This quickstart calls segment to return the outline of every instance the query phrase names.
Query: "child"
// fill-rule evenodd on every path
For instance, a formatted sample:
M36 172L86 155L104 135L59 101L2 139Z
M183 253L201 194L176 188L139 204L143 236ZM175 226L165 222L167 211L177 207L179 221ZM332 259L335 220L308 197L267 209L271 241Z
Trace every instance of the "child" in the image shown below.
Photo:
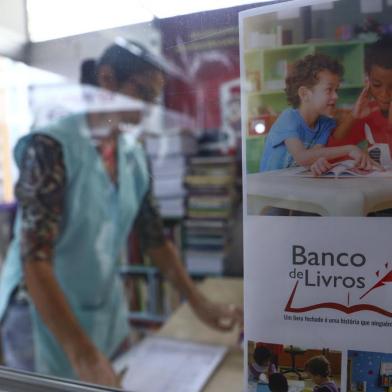
M366 86L360 95L352 110L335 131L328 145L351 144L357 144L364 140L368 139L365 133L365 123L370 127L375 143L387 143L391 152L392 144L392 35L384 35L379 40L372 44L367 48L365 56L365 68L367 79Z
M275 373L270 375L268 385L271 392L288 392L288 382L285 376L281 373Z
M250 363L248 367L249 373L249 378L250 380L267 382L269 374L270 374L276 371L274 367L270 365L273 356L270 350L263 346L257 346L254 351L253 355L253 359L251 363Z
M271 128L266 140L266 145L260 165L260 171L265 171L286 168L297 165L310 167L314 175L319 175L328 170L331 166L327 160L348 156L356 161L358 167L365 169L372 169L373 161L355 145L347 145L336 147L325 147L331 132L336 126L335 122L331 117L334 113L336 101L338 97L337 92L343 72L343 68L339 62L323 54L313 54L299 60L293 64L293 68L286 80L286 94L289 102L293 107L282 112Z
M313 392L340 392L340 390L334 382L330 380L329 376L331 372L330 369L330 364L325 356L320 355L311 358L305 365L305 371L308 373L315 385Z

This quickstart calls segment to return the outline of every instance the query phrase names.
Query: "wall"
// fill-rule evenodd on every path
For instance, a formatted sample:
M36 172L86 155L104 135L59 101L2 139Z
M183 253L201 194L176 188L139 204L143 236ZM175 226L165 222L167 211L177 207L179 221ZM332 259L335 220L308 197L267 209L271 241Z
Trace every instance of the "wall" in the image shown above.
M382 0L383 4L383 11L380 13L375 13L363 14L361 13L357 3L351 1L341 0L334 3L334 10L328 11L320 11L314 13L312 22L313 28L313 32L319 32L318 36L333 39L335 38L336 28L342 25L363 26L366 19L371 18L375 19L382 24L391 24L389 17L389 13L392 7L391 3L386 0ZM388 8L389 12L385 12Z
M174 62L184 69L188 76L188 84L172 81L167 87L167 92L165 99L167 106L175 110L184 111L196 117L197 125L200 129L212 129L221 127L220 104L220 88L223 83L240 77L239 62L239 48L238 13L243 10L269 4L273 2L266 3L257 3L244 6L191 14L160 20L160 29L162 33L163 53Z
M28 53L26 60L29 65L56 73L64 76L74 81L78 81L79 77L79 68L82 61L87 58L95 58L99 57L105 48L112 43L115 37L120 36L138 41L154 52L159 52L161 45L160 36L159 32L153 23L144 23L136 25L127 26L78 35L42 42L34 43L30 43Z
M0 54L18 60L24 58L24 46L27 42L28 38L27 33L27 26L25 6L25 0L0 0Z

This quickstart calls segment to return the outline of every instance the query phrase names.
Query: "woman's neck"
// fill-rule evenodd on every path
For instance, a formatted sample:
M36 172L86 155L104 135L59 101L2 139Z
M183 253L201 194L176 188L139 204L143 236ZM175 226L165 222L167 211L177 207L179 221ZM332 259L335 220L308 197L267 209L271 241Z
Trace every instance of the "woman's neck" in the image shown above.
M105 113L89 113L87 116L87 123L91 133L94 138L94 136L109 137L117 127L118 120L113 116L109 114Z

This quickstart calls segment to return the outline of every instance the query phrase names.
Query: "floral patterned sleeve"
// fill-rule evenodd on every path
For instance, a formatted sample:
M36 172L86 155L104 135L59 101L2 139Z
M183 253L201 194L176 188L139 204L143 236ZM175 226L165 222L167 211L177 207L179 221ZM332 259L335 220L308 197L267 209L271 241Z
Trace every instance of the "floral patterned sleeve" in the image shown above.
M25 152L20 170L20 176L16 186L15 192L19 207L22 212L21 252L22 262L43 260L48 261L53 260L53 253L54 243L59 233L60 221L63 213L66 175L61 145L51 137L36 133L32 138ZM159 215L157 206L150 187L144 199L136 220L134 227L139 236L141 247L144 251L162 245L165 240L162 221Z
M59 225L63 210L66 176L61 145L51 137L40 134L34 134L31 139L25 151L20 170L20 176L16 185L15 192L19 207L22 213L21 232L21 254L22 262L39 261L52 261L54 244L59 232Z

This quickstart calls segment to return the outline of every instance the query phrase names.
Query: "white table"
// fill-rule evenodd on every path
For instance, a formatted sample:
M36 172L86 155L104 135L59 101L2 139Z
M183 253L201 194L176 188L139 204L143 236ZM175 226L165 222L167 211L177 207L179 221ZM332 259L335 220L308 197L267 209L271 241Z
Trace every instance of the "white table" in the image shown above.
M370 213L392 207L392 178L382 177L319 178L303 177L291 174L299 168L291 168L282 170L251 174L247 174L247 194L248 214L255 215L263 214L266 208L275 207L319 214L323 216L365 216Z

